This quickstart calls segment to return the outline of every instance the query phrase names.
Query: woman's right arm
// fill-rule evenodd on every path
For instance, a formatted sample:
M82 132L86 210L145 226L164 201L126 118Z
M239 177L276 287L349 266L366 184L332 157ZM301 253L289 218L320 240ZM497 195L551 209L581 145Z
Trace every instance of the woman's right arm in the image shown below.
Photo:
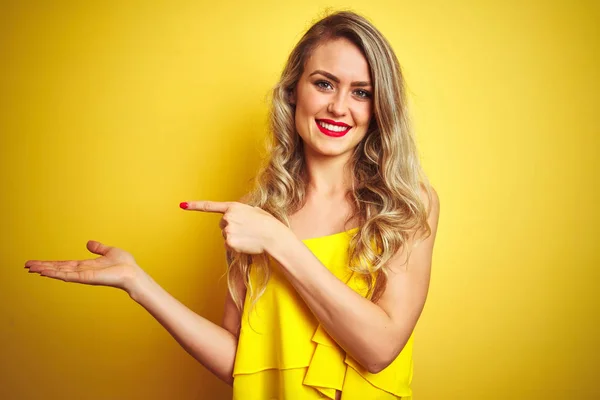
M95 241L88 241L86 245L89 251L101 256L95 259L58 261L27 260L24 267L31 273L67 282L114 287L126 291L130 297L142 306L163 325L185 350L216 376L232 386L233 380L232 374L237 347L240 315L230 296L226 302L223 328L196 314L177 300L156 283L153 279L138 266L133 256L124 250Z
M240 314L229 294L227 294L223 319L223 328L217 325L195 313L177 300L153 280L147 273L139 269L128 291L131 298L147 310L177 341L188 353L219 378L229 385L233 385L233 369L237 347L240 318Z

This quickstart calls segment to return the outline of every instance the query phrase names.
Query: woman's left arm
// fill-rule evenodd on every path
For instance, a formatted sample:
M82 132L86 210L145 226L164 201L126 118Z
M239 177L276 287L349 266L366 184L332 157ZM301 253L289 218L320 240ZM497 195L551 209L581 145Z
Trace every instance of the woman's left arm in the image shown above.
M260 208L234 202L197 201L180 203L185 210L224 214L220 223L227 248L246 254L261 254L265 251L281 264L285 275L329 334L345 351L370 372L377 373L391 363L405 346L423 309L429 285L432 255L439 215L439 199L434 191L428 219L432 234L415 247L410 240L405 247L413 248L407 264L405 249L399 251L388 264L388 280L386 289L376 304L358 294L332 274L294 234L288 227Z
M387 286L379 301L375 304L361 296L332 274L296 236L289 230L283 232L265 246L265 250L282 265L285 275L333 339L351 356L371 373L376 373L382 370L392 362L404 347L414 329L424 306L429 286L432 256L439 215L439 201L437 195L434 191L428 220L431 230L431 235L412 249L408 264L406 261L406 250L402 249L394 256L387 266L389 270ZM411 247L413 243L408 242L406 247Z

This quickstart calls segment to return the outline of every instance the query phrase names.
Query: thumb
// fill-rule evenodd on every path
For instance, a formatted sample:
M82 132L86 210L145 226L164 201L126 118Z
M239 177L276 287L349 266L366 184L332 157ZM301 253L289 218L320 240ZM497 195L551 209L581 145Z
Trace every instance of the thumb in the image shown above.
M104 255L111 249L111 246L107 246L97 241L91 240L89 240L86 246L89 251L95 254Z

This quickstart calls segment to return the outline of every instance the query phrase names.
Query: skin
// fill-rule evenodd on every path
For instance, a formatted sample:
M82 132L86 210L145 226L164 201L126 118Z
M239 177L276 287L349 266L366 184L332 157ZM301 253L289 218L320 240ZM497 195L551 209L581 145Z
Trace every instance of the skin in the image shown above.
M373 116L372 94L373 90L370 80L369 65L359 49L346 39L325 42L317 47L305 65L304 71L291 96L291 102L296 105L295 118L296 129L303 141L307 160L312 160L312 164L318 161L322 163L345 163L350 157L353 150L364 137ZM315 121L321 119L329 119L353 126L345 136L338 138L329 137L320 132Z
M387 288L378 302L374 303L360 296L333 275L302 243L301 239L328 235L349 229L344 223L351 209L345 197L351 178L351 171L345 167L355 147L365 135L372 116L372 100L363 93L371 91L369 67L360 50L344 38L319 45L305 65L305 70L290 98L296 104L296 127L304 143L307 171L309 179L306 204L290 218L291 226L287 227L264 210L237 202L188 201L186 210L222 214L221 227L226 247L242 253L255 254L266 252L281 264L284 274L332 338L350 355L370 372L378 373L393 361L407 342L423 309L429 286L432 256L439 214L439 200L434 191L431 205L423 193L423 199L431 210L428 220L432 234L413 249L408 264L405 250L401 249L390 262ZM152 280L126 251L91 241L86 245L91 252L101 256L93 260L49 261L28 260L25 266L31 272L61 280L86 284L113 286L124 290L155 317L190 354L221 379L230 384L238 339L240 315L228 294L226 301L222 328L196 314L180 303ZM317 129L315 121L324 118L346 123L353 128L342 138L330 138ZM336 81L314 71L324 71L336 77ZM370 83L360 89L352 84L357 81Z

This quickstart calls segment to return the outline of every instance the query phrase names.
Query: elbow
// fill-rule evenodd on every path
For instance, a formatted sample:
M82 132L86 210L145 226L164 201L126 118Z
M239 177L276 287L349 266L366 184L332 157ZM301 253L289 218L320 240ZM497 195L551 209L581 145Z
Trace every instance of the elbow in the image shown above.
M366 370L371 374L376 374L380 372L389 366L393 361L393 359L391 360L387 360L368 364Z
M395 357L392 358L391 351L383 351L381 352L374 353L370 356L365 356L359 359L355 358L356 362L366 371L371 374L376 374L382 371L394 361Z
M400 353L404 347L407 341L403 341L400 343L396 343L395 345L385 348L378 352L377 356L370 360L362 364L367 371L372 374L376 374L380 372L386 368L393 363Z

